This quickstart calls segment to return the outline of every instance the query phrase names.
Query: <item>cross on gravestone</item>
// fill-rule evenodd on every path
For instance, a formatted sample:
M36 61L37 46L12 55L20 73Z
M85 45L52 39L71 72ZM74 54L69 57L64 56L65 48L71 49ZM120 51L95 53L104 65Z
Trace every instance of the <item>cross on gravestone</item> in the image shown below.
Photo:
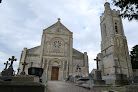
M16 69L18 70L17 73L18 76L19 72L20 68Z
M10 68L12 68L13 62L13 61L17 61L18 60L14 58L16 57L12 56L12 58L9 58L9 61L11 61L11 63L9 67Z
M25 70L25 66L29 63L27 63L24 61L25 62L21 65L23 65L23 69L21 73L21 75L25 75L26 74L24 70Z
M100 61L97 56L96 59L94 59L96 62L97 66L97 70L99 70L98 63Z
M8 60L5 64L4 62L5 68L4 70L6 70L8 65L11 63L8 63Z

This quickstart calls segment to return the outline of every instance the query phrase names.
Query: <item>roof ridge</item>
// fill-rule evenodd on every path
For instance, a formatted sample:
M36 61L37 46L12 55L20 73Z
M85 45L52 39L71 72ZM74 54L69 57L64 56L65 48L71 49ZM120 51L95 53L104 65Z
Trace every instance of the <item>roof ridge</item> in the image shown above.
M65 30L67 30L71 33L72 33L66 26L61 23L59 19L58 20L58 21L52 25L42 30L45 31L46 30L59 23L61 25L67 29Z
M74 50L83 54L83 53L73 48Z
M32 48L26 49L29 50L34 49L40 47L40 45Z

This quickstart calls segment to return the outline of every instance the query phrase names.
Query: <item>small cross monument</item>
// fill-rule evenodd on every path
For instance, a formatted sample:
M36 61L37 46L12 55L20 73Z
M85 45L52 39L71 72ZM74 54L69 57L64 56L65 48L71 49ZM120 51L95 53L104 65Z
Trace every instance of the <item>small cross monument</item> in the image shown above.
M14 56L11 57L13 58L9 58L9 61L11 61L11 66L10 64L9 68L12 68L13 62L13 61L17 61L18 60L14 58Z
M4 70L6 70L8 65L11 63L8 63L8 60L5 64L4 62L5 68Z
M16 57L12 56L12 58L9 58L9 61L11 61L11 63L9 67L9 68L13 68L13 61L17 61L18 60L14 58Z
M99 70L98 63L100 60L97 56L96 59L94 59L96 62L97 66L97 70Z
M18 68L17 71L17 76L19 74L20 68Z
M26 75L25 70L24 72L25 68L25 66L29 63L26 63L25 60L23 64L22 62L23 68L21 74L22 75Z

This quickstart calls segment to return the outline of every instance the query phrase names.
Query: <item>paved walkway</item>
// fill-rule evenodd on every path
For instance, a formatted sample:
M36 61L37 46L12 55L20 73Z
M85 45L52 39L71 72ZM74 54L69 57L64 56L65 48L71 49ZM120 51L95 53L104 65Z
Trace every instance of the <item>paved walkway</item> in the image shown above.
M79 87L69 83L61 81L48 81L48 87L47 92L93 92L89 90L84 88Z

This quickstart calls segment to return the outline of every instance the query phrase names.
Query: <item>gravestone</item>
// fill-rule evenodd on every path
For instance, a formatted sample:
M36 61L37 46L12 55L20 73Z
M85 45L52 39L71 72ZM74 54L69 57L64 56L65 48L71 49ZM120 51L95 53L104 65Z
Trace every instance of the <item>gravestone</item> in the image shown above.
M128 85L129 83L129 82L126 75L122 74L111 74L113 75L102 76L102 79L105 80L107 85L112 85L117 86Z
M11 63L9 67L9 68L13 68L13 61L17 61L18 60L14 58L16 57L12 56L12 58L7 59L12 62Z
M5 64L4 62L5 66L5 69L3 70L6 70L8 65L11 63L8 63L8 60Z
M23 67L22 72L21 71L20 75L26 75L25 70L25 66L29 63L27 63L24 61L23 65L22 63Z
M97 56L96 59L94 59L97 63L96 62L97 66L97 70L95 70L94 77L95 78L87 77L83 77L79 78L76 82L76 85L87 88L89 88L101 86L107 86L105 81L103 80L102 79L101 72L98 67L98 62L100 61Z
M8 69L6 69L7 68L8 62L3 64L6 64L5 69L3 70L2 73L2 78L3 76L4 80L11 79L8 77L14 76L13 63L13 62L17 60L17 58L16 60L14 56L12 56L12 58L7 59L12 62L11 63Z
M15 75L15 71L13 69L13 61L17 61L16 60L13 55L11 59L10 57L9 59L11 62L11 63L8 69L7 68L8 62L4 63L5 64L5 68L2 73L2 80L0 77L0 92L46 92L46 85L40 83L39 80L39 76L31 76L33 75L27 76L28 75L24 76L13 76ZM25 67L26 63L23 63L25 69ZM18 73L20 69L18 67Z
M7 66L9 65L8 60L5 64L4 62L5 68L1 73L2 77L6 76L7 74Z
M102 80L101 71L99 70L95 70L95 72L94 79L97 80Z
M19 75L20 68L18 68L17 71L17 75Z

